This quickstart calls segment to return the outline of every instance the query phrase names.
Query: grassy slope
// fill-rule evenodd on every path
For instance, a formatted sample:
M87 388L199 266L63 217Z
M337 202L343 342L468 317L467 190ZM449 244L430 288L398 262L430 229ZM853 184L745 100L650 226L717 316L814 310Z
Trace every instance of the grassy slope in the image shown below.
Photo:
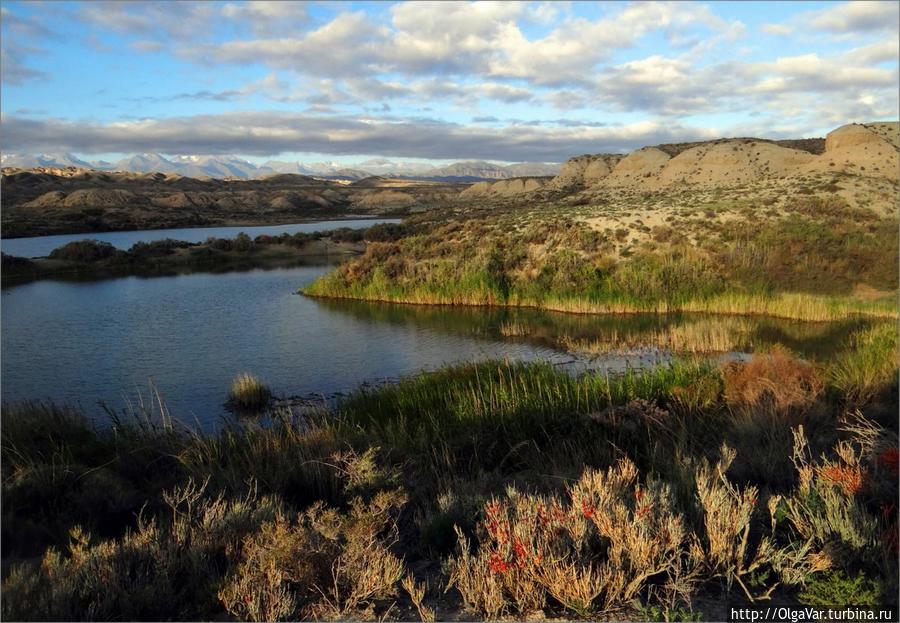
M307 295L424 304L525 306L580 313L607 313L693 311L734 314L760 314L813 321L841 319L856 314L897 318L898 221L897 216L849 206L837 197L796 197L779 210L764 212L732 200L712 199L703 210L665 212L665 217L650 210L647 219L662 223L651 228L631 216L652 201L637 197L617 209L606 206L568 207L553 201L535 210L516 205L474 210L449 219L437 218L418 225L414 234L390 244L372 245L364 255L305 288Z

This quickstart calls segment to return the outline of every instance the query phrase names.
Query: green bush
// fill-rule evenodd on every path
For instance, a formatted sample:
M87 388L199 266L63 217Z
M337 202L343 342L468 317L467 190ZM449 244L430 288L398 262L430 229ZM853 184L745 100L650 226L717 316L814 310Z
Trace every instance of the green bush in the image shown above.
M861 571L852 577L840 570L834 570L815 574L808 580L805 587L798 595L800 602L807 605L822 607L864 606L875 606L879 604L882 592L882 584L879 580L868 577Z
M122 253L109 243L95 240L87 240L74 241L53 250L49 256L52 259L62 260L85 263L89 263L112 258Z

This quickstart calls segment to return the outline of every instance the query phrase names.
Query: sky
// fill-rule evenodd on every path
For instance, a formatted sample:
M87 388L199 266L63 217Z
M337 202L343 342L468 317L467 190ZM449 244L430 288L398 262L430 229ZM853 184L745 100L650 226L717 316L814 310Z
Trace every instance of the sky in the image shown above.
M822 136L843 123L898 119L900 2L569 2L309 2L2 2L0 151L27 154L70 152L80 156L113 160L126 154L158 152L170 155L237 155L258 163L264 159L351 162L372 158L443 163L458 160L560 162L576 154L624 152L646 145L729 136L776 138Z

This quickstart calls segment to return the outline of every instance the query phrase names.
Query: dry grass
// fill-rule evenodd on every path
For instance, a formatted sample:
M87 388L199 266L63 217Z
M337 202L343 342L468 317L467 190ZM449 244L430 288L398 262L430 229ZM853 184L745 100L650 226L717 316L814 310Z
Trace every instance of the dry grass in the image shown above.
M782 347L776 347L768 352L755 354L749 362L727 366L724 372L724 396L729 405L757 408L770 408L778 412L784 413L791 409L806 407L818 397L824 386L813 366L797 359Z
M258 411L264 409L270 401L272 395L270 389L257 377L249 373L241 373L234 378L230 389L228 399L229 403L238 409L252 411Z
M846 414L847 402L822 391L816 370L778 349L724 368L693 360L620 376L566 374L548 365L487 363L454 367L346 397L336 417L302 419L277 416L269 427L230 428L210 436L183 430L167 416L159 422L114 420L111 429L95 428L75 412L36 405L3 408L3 547L19 548L34 543L34 551L18 552L3 583L2 617L8 619L258 620L435 618L434 591L456 588L442 597L440 616L458 616L458 594L476 617L632 618L636 616L682 616L727 589L750 599L792 599L792 586L821 585L830 577L856 578L860 569L888 594L896 586L898 446L895 417L878 401Z
M661 483L639 484L635 465L625 459L605 471L587 470L577 482L568 488L568 499L528 495L510 488L505 500L495 499L485 507L485 520L479 525L479 549L472 555L466 538L460 533L460 556L451 560L451 583L459 589L468 605L491 618L510 612L525 616L551 602L580 617L621 608L640 594L652 577L673 590L687 594L695 578L695 566L689 556L683 519L674 512L671 492Z

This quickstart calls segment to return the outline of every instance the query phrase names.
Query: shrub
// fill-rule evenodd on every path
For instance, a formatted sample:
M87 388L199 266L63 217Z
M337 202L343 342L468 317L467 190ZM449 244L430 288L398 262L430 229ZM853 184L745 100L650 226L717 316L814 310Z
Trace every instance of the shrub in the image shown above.
M255 245L252 239L245 232L239 232L235 238L232 245L232 249L236 252L241 253L246 253L252 251Z
M36 268L37 266L35 262L27 258L0 253L0 269L4 272L8 272L23 271Z
M352 503L349 513L343 514L317 503L292 522L283 517L278 517L244 540L237 565L227 578L218 595L227 611L240 620L266 621L292 619L298 616L317 618L345 619L352 615L373 618L375 604L396 595L397 586L404 574L404 564L387 549L396 537L396 513L406 500L400 493L383 491L366 504L359 497Z
M870 578L860 571L854 578L839 570L835 570L813 575L798 596L800 602L807 605L820 607L875 606L879 604L882 591L882 584L879 580Z
M403 224L382 223L371 226L367 229L360 232L361 238L369 242L394 242L408 235L409 231L407 226Z
M194 246L192 243L170 239L147 242L137 242L130 248L128 252L132 257L141 258L166 256L174 253L176 249L187 248Z
M331 231L328 234L332 241L336 243L345 242L349 242L353 243L362 241L365 233L361 230L343 227Z
M692 547L695 556L702 561L711 575L723 577L728 587L736 581L751 602L757 597L768 598L779 582L774 582L759 595L754 596L750 589L750 581L756 577L765 577L771 572L776 572L780 580L789 584L799 584L808 573L828 568L828 559L817 554L808 543L795 547L780 549L771 535L765 536L754 546L749 539L752 521L759 499L759 491L754 485L739 489L727 479L725 474L735 457L735 452L723 444L720 460L714 467L704 460L696 472L697 497L703 514L702 536L694 536ZM776 505L769 504L769 511L772 528L774 533Z
M51 547L38 565L25 564L14 568L3 583L3 619L19 620L164 620L174 618L185 620L209 619L217 610L215 586L220 574L218 562L239 545L245 535L254 531L264 521L279 512L274 501L267 498L227 502L220 498L204 499L205 486L191 483L164 496L170 508L170 521L140 520L136 529L115 540L99 541L76 526L70 533L70 543L65 555Z
M823 383L812 365L795 358L784 348L779 345L768 352L754 354L750 361L745 363L734 363L727 366L724 372L724 397L729 404L736 407L770 408L782 413L792 409L801 409L810 405L818 396L823 388Z
M227 402L238 409L254 411L260 410L266 407L270 400L272 395L270 390L259 378L249 373L241 373L233 379Z
M82 240L71 242L50 252L49 257L53 259L87 263L108 259L122 253L109 243L95 240Z
M686 549L687 532L682 518L674 512L669 488L655 480L643 486L637 482L637 469L631 461L623 460L604 472L588 469L568 491L568 500L524 494L509 488L506 500L494 500L485 507L485 517L478 529L479 546L473 553L465 536L459 532L460 554L449 562L451 584L457 587L468 605L492 618L513 610L523 616L552 602L581 617L623 606L642 593L651 578L682 594L690 594L695 578L695 566Z
M795 440L792 460L799 475L799 484L795 491L783 500L783 515L798 534L829 555L839 567L845 570L860 566L882 569L882 577L889 577L889 572L895 569L896 551L896 515L896 472L882 464L883 448L895 448L896 436L889 442L885 431L858 414L847 430L856 432L851 440L843 439L836 444L830 456L823 455L817 462L813 461L803 426L794 431ZM881 518L867 511L867 501L882 496ZM883 479L885 487L877 485Z

